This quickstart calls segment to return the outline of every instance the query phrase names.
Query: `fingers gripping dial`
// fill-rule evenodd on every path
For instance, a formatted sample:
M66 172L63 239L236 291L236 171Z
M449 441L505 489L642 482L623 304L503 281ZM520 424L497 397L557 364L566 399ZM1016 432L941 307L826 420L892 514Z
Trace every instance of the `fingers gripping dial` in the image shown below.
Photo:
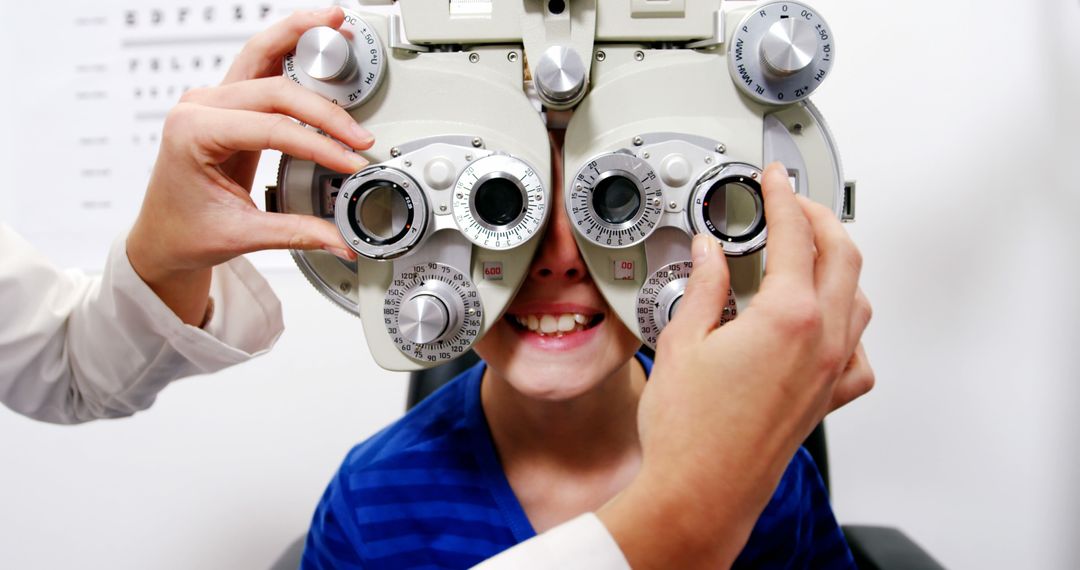
M602 246L615 248L628 247L641 242L651 234L658 224L663 213L663 201L662 188L655 171L646 161L627 153L615 152L598 156L579 171L569 189L566 204L567 213L580 235Z
M459 229L471 242L486 249L505 250L519 246L538 232L547 216L547 199L543 184L533 168L523 161L508 155L495 154L477 160L462 172L454 188L453 215Z
M298 84L320 94L346 109L357 107L367 101L377 90L383 77L386 63L383 47L374 29L355 13L346 9L344 22L339 30L323 26L309 29L300 37L296 49L285 56L283 63L285 75Z
M447 265L434 262L413 265L395 276L384 300L384 324L394 343L400 351L414 359L426 362L441 362L451 360L468 350L479 334L483 320L482 307L476 287L463 273Z
M744 93L766 104L790 104L804 99L817 89L832 70L835 48L830 28L821 16L801 2L778 1L764 4L749 13L740 23L729 46L728 63L733 80Z
M638 293L636 311L639 330L646 345L655 350L659 334L674 316L683 297L692 268L692 262L684 261L670 264L651 274ZM722 325L734 319L738 314L733 290L730 289L719 324Z

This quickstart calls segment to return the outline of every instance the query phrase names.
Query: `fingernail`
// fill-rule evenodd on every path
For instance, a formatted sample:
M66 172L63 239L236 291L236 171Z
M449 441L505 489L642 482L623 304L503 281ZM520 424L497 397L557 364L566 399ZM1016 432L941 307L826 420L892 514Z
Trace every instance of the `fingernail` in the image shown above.
M322 9L314 11L313 15L320 18L327 17L334 13L339 7L333 6L331 7Z
M699 265L706 262L709 258L715 246L713 238L703 233L694 236L692 244L692 260L695 265Z
M328 252L346 261L352 261L353 259L351 252L347 250L330 246L324 246L323 249Z
M365 144L369 144L374 141L374 135L369 131L358 124L354 124L352 127L353 134L357 141Z
M351 150L346 150L344 151L351 166L354 171L358 171L363 169L370 163L365 159Z

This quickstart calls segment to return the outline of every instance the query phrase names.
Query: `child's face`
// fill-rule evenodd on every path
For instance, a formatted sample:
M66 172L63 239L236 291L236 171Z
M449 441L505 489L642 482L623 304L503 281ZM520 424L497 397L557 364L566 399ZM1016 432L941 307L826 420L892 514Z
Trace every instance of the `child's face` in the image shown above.
M563 179L561 140L553 140L552 154L554 191L550 221L526 280L507 312L474 347L495 373L504 378L518 391L532 398L548 400L566 400L587 392L628 362L641 343L636 336L624 326L605 301L589 274L575 242L571 225L564 210L561 184Z

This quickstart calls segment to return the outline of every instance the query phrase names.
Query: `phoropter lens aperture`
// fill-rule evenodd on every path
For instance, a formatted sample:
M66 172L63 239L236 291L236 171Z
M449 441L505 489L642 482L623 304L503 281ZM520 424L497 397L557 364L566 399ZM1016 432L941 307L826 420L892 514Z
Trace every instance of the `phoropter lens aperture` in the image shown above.
M603 179L596 184L592 197L593 205L598 216L609 224L622 224L634 219L641 207L641 195L637 186L631 179L621 175L613 175Z
M500 177L493 177L480 183L474 191L474 202L476 213L483 222L496 227L506 226L517 220L524 213L525 205L525 198L520 188L513 181Z
M706 226L712 234L724 241L746 241L756 236L765 224L760 185L752 179L742 176L721 179L713 184L707 193L703 204Z
M413 219L413 206L410 198L403 188L396 183L388 180L375 179L363 184L353 195L350 200L349 220L354 230L365 242L375 245L384 245L391 244L401 239L410 229Z

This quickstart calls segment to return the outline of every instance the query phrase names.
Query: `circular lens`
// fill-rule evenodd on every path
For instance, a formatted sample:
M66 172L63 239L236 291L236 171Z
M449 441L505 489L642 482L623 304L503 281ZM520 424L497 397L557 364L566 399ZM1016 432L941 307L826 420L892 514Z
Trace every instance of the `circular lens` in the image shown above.
M374 180L364 185L355 194L355 219L358 232L368 241L384 244L395 241L408 230L411 223L412 209L408 196L400 186L388 180Z
M761 209L763 205L757 192L740 177L739 179L729 179L720 181L710 190L705 205L707 218L715 232L729 238L742 238L754 233L763 220Z
M483 222L493 226L507 226L516 220L524 211L525 205L524 196L520 188L513 181L500 177L494 177L481 183L474 191L474 206L477 214Z
M633 181L623 175L614 175L606 178L597 183L592 198L594 208L601 219L610 224L622 224L633 219L639 211L641 203L640 191Z

